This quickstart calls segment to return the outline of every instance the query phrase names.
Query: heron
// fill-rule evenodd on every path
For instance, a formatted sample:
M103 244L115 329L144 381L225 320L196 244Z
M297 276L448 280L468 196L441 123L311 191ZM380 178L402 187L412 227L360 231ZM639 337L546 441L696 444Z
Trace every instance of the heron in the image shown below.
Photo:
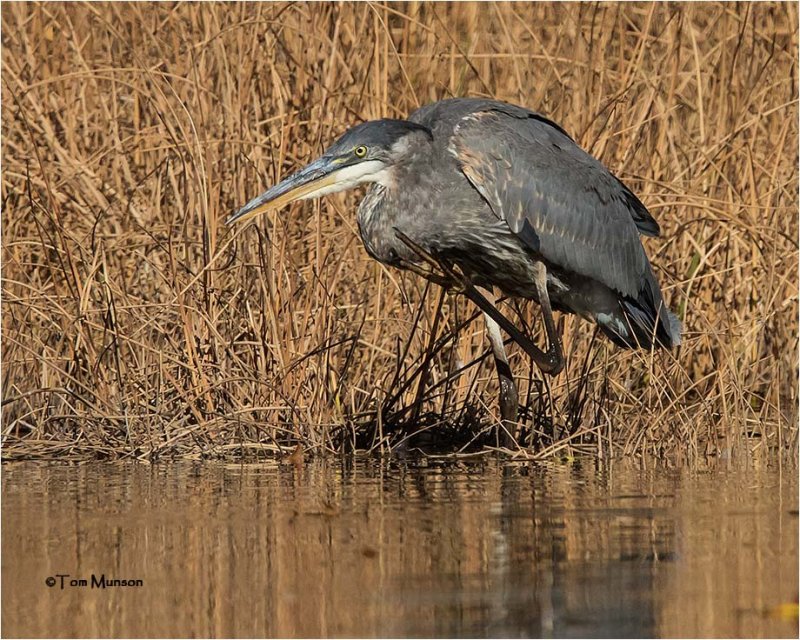
M594 324L615 344L626 349L671 349L681 343L681 323L666 305L640 236L659 236L660 226L637 196L599 161L581 148L560 125L535 112L506 102L480 98L453 98L425 105L405 119L382 119L364 122L349 129L317 159L258 196L228 218L227 224L245 221L298 200L314 198L368 184L356 216L359 233L368 254L383 264L412 271L438 284L462 292L482 310L500 387L500 416L503 423L514 427L518 414L518 394L501 332L503 328L545 374L557 375L564 366L563 349L552 311L575 314ZM541 308L548 348L541 349L497 310L495 292L536 301Z

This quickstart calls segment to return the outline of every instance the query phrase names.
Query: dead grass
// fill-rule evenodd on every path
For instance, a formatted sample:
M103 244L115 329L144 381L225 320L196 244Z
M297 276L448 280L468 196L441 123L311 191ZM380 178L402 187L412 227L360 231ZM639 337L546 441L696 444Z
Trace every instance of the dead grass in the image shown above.
M451 300L413 276L386 269L367 258L356 233L354 193L278 212L244 230L227 231L221 223L226 215L277 178L311 159L344 128L362 119L405 115L419 105L451 95L487 95L530 106L559 122L637 192L663 226L663 238L646 242L667 298L685 321L685 344L672 355L618 351L583 321L562 317L569 366L558 378L544 380L514 347L512 361L528 405L529 455L705 454L797 449L798 249L797 6L793 4L128 4L14 4L2 5L2 324L4 457L270 456L298 443L316 452L445 444L451 451L491 444L497 389L480 322L467 302ZM520 306L520 321L538 328L536 307Z

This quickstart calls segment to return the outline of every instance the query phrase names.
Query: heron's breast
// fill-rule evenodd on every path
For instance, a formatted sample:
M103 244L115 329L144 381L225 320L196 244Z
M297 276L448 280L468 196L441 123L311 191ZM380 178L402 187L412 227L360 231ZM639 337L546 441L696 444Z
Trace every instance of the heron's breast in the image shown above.
M396 237L395 229L399 228L405 231L406 223L402 218L398 204L389 189L379 184L373 184L368 189L358 208L357 220L360 236L365 247L370 256L383 263L391 265L396 264L400 258L408 258L409 249Z

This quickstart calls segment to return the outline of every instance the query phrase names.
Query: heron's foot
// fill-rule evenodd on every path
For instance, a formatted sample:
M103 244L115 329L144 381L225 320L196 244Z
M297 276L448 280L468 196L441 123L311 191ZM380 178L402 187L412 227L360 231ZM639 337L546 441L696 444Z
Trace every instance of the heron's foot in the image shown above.
M512 378L501 375L499 380L500 386L500 395L499 402L500 406L501 422L499 430L499 444L506 448L517 448L517 438L519 433L518 412L518 394L516 386Z
M449 278L419 265L405 261L401 261L398 266L412 272L421 277L443 288L450 295L463 294L465 289L460 282L456 282Z
M466 278L453 272L449 267L445 266L427 251L414 242L405 234L395 228L395 232L398 238L405 244L421 259L421 263L413 262L409 260L401 259L397 265L408 270L444 288L450 294L463 294L467 292L469 284ZM423 264L428 265L427 269Z

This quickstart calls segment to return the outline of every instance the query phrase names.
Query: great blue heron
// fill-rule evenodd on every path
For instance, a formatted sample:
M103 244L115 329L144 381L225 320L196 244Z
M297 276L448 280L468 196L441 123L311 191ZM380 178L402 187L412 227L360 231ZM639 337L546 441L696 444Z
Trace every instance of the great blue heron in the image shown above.
M500 325L520 344L544 372L555 375L564 367L563 353L551 309L576 314L595 323L614 343L627 348L675 347L680 341L681 323L667 308L639 236L658 236L659 226L639 199L597 160L581 149L559 125L525 108L493 100L460 98L437 102L418 109L406 120L384 119L362 123L348 130L318 159L254 199L229 218L228 223L246 220L299 199L313 198L370 183L357 215L359 232L369 255L386 264L414 271L438 283L458 287L483 310L501 389L500 406L502 420L513 424L517 419L518 397L500 330ZM494 308L494 286L508 295L534 299L541 305L549 348L542 352Z

